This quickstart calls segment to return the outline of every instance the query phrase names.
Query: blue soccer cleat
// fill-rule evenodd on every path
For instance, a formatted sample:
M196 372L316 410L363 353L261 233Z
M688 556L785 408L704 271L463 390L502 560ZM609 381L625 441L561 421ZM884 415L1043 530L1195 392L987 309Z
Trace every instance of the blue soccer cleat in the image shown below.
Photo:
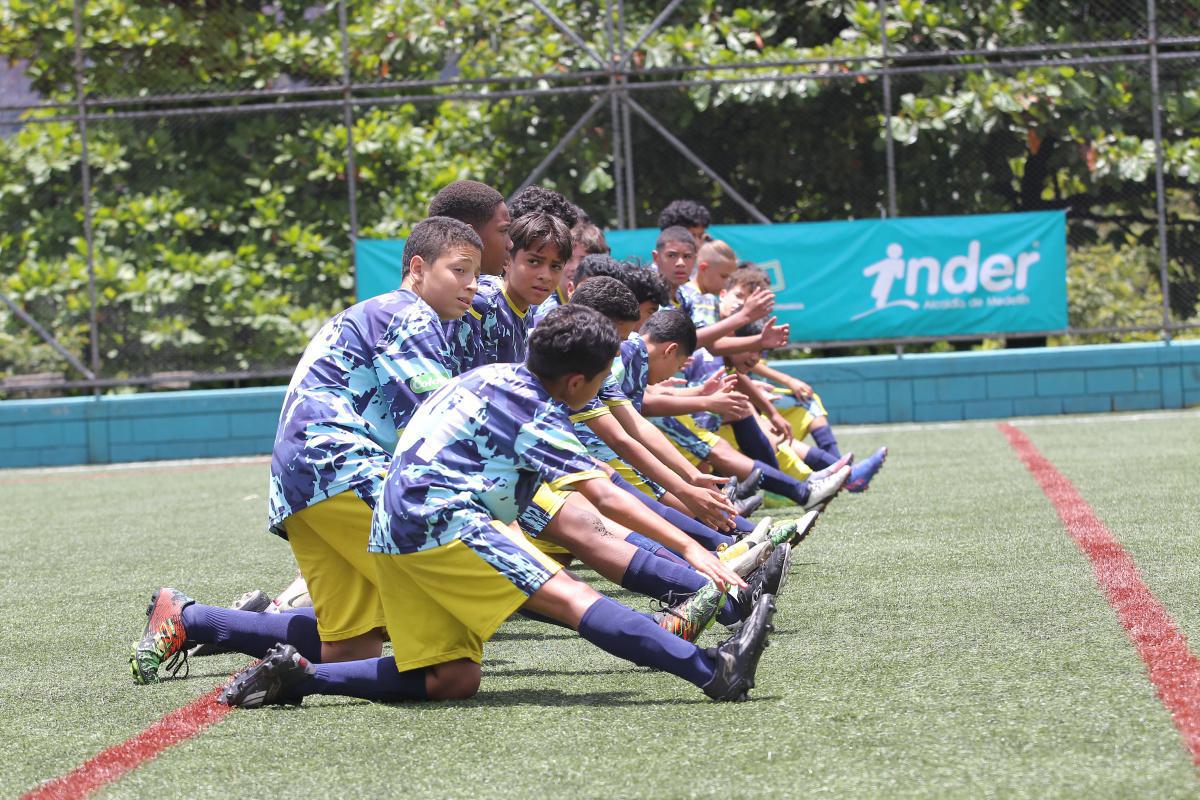
M872 479L882 467L888 453L888 448L884 446L875 451L871 456L854 465L851 469L851 475L844 488L849 491L855 493L866 491Z

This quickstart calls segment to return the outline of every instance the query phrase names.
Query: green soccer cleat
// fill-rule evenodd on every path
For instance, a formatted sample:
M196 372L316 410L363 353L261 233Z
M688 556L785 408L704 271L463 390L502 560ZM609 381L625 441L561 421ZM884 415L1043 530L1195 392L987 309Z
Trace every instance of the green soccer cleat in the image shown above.
M188 665L185 647L187 638L182 616L183 609L196 602L179 591L163 586L153 594L147 610L148 619L141 639L133 645L129 661L135 684L151 684L159 682L158 669L165 665L173 676Z
M774 527L770 532L768 540L777 547L782 544L791 542L797 530L797 520L788 520Z
M238 672L222 690L217 701L230 707L257 708L266 705L299 705L302 699L289 699L284 696L287 690L316 673L316 668L292 646L280 643L273 646L260 661Z
M704 631L712 625L726 598L726 593L718 589L715 583L711 581L684 601L674 606L652 614L651 618L661 627L671 633L689 642L695 642Z

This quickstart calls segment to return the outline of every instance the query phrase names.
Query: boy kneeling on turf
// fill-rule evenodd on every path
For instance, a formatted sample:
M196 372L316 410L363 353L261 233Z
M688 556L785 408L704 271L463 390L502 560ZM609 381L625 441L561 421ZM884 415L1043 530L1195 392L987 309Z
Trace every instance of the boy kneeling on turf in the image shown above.
M606 515L634 529L654 529L662 520L610 482L590 461L560 403L577 410L592 399L607 376L619 344L613 324L592 309L568 306L551 312L530 337L527 363L483 366L451 381L423 404L400 439L375 512L370 545L394 656L315 666L288 645L275 647L262 662L238 674L222 692L222 702L243 707L298 702L309 694L332 694L387 701L472 697L479 687L483 644L514 611L522 608L562 623L611 654L672 673L699 686L713 699L742 700L750 689L774 611L774 595L764 594L736 637L706 651L667 632L646 617L594 591L509 528L542 482L577 490ZM694 559L697 570L722 584L745 586L715 555Z

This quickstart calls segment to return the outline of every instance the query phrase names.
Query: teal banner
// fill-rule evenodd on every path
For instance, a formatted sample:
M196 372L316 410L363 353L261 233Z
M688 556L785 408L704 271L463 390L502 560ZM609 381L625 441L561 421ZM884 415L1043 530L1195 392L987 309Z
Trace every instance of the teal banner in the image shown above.
M768 272L777 293L776 312L781 321L790 323L793 341L823 341L972 334L1005 334L1066 329L1067 325L1066 290L1066 228L1065 211L1009 214L765 225L720 225L709 228L712 235L729 243L740 259L754 261ZM356 247L359 299L395 289L399 284L402 240L360 240ZM650 260L658 230L609 231L606 236L615 257Z

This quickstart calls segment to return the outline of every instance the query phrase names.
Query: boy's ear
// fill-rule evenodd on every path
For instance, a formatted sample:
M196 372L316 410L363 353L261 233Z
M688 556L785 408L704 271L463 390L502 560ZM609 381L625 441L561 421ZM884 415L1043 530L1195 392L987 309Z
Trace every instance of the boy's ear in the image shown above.
M572 280L568 280L565 291L569 301L575 290L576 286L575 282Z
M679 348L678 342L669 342L665 344L662 352L667 358L675 356Z
M411 277L418 280L422 278L426 265L422 256L418 255L414 255L410 260L404 273L405 278Z

